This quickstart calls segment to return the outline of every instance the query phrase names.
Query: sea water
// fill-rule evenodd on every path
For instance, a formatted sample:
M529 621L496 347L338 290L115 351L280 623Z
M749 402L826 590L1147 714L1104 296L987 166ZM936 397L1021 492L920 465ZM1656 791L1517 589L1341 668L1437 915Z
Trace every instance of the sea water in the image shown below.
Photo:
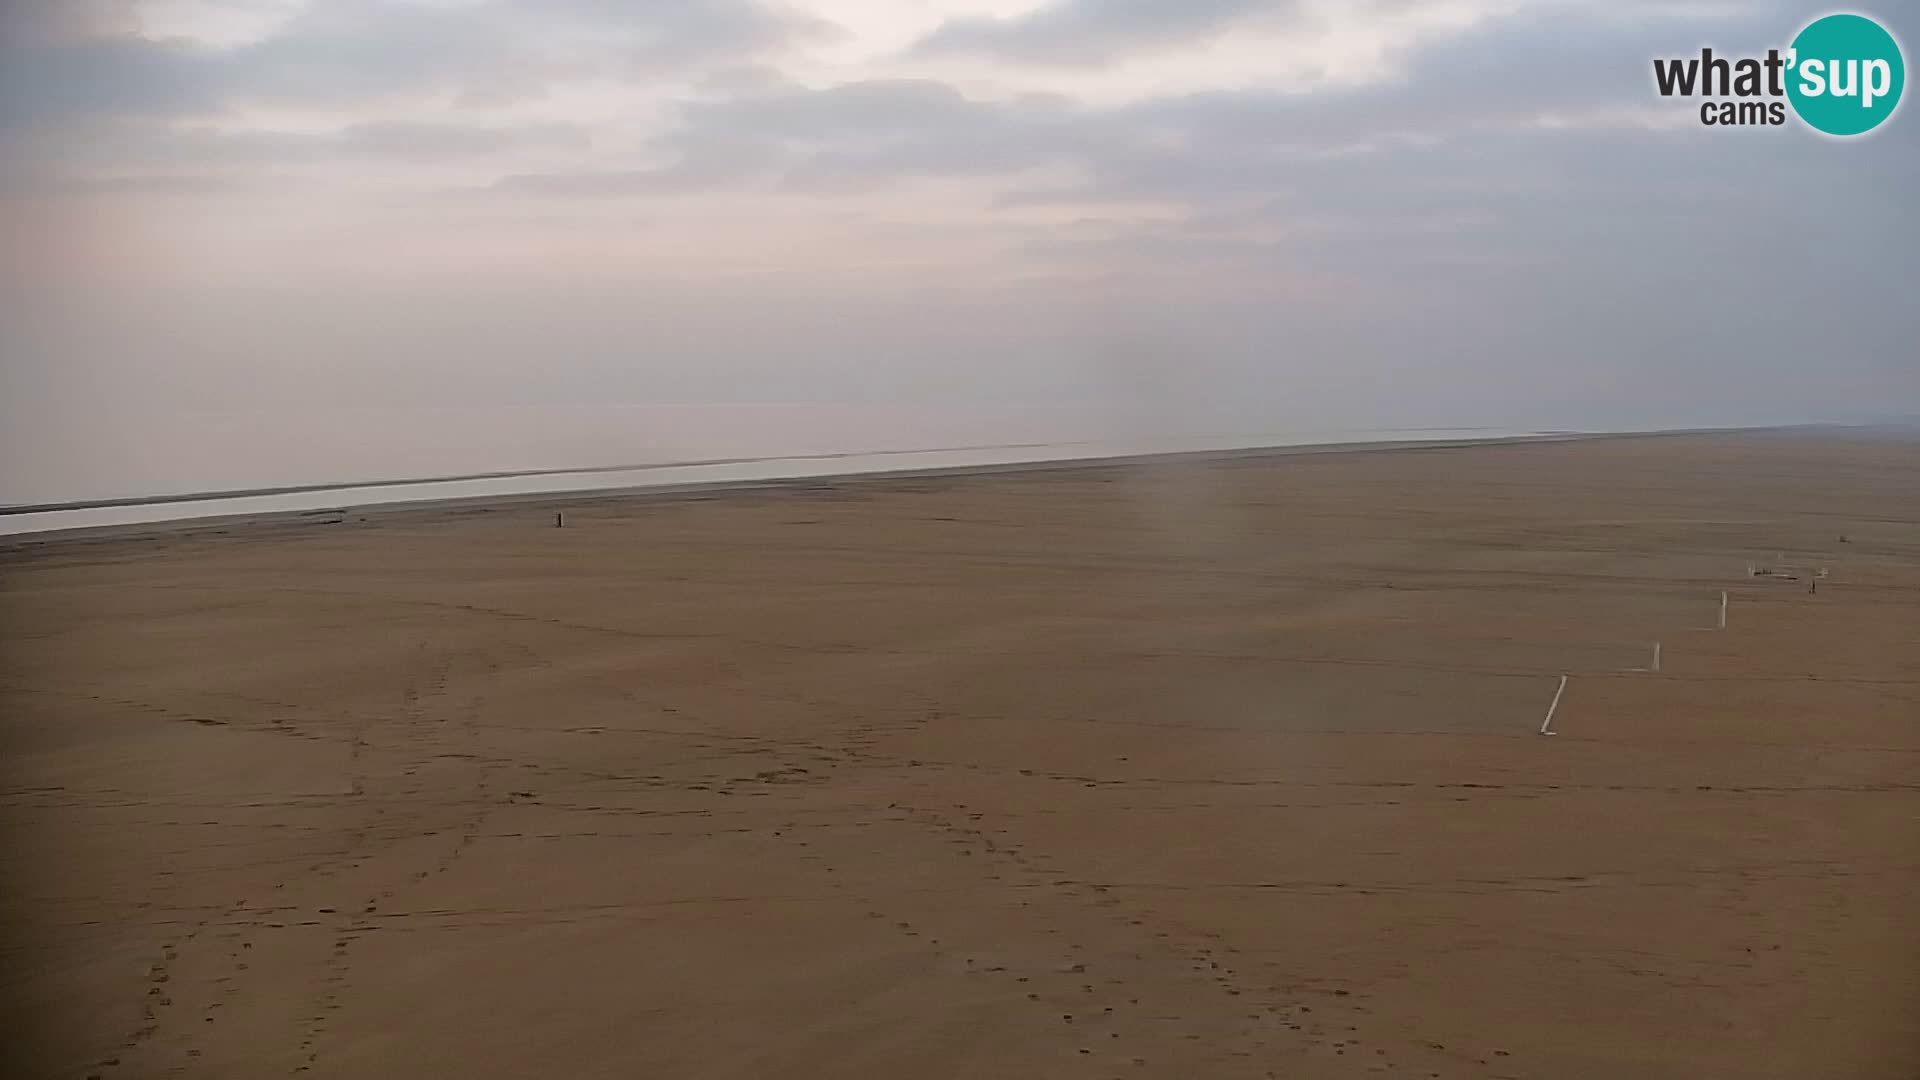
M1259 436L1197 437L1137 442L1088 442L760 458L703 463L649 465L611 471L549 472L533 475L396 484L342 485L322 490L25 512L0 513L0 535L177 521L204 518L296 513L417 502L632 489L654 489L697 484L721 484L940 469L959 469L1054 461L1081 461L1145 455L1350 444L1442 442L1536 436L1554 433L1514 429L1474 428L1401 428L1397 429L1332 429Z

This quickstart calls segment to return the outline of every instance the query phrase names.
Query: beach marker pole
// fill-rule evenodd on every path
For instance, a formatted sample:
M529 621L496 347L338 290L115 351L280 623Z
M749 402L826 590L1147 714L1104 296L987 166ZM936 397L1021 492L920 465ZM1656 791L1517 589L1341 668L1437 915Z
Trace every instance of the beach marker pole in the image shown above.
M1661 670L1661 658L1662 646L1660 642L1653 643L1653 655L1651 671L1657 673Z
M1539 731L1539 735L1548 736L1557 735L1550 728L1555 712L1568 683L1569 676L1562 674L1559 684Z
M1723 590L1722 594L1719 617L1718 628L1724 630L1727 624L1728 593Z
M556 512L555 519L555 528L564 528L564 512Z

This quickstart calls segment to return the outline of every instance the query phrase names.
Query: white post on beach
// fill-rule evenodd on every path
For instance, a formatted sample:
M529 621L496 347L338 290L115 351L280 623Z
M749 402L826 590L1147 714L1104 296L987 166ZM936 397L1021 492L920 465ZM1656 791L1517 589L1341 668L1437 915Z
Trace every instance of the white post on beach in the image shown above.
M1653 643L1653 653L1651 671L1657 673L1661 670L1661 658L1662 646L1660 642Z
M1568 683L1569 676L1562 674L1559 684L1539 731L1539 735L1550 736L1558 734L1550 730L1555 712Z
M1724 630L1727 624L1728 593L1723 590L1721 600L1718 624L1718 628Z

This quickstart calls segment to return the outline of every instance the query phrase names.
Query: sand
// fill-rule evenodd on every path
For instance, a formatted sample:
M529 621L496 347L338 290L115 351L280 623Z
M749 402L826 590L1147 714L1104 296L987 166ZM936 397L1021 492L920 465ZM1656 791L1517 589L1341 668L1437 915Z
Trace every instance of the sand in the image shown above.
M16 545L0 552L0 813L9 1075L60 1077L1755 1077L1914 1078L1920 1055L1920 442L1750 434L1676 436L807 484L788 490L579 501L556 530L551 506L444 506L334 525L258 526ZM1562 674L1570 677L1548 738L1537 733Z

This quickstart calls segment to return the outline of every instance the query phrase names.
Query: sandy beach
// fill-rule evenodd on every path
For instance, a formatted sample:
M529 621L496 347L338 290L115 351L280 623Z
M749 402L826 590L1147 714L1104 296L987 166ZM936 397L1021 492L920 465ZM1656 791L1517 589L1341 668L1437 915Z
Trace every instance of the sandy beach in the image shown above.
M1752 432L1185 461L986 475L822 481L783 489L430 508L349 520L58 539L0 546L0 919L9 1075L27 1077L555 1077L1886 1078L1920 1076L1920 440Z

